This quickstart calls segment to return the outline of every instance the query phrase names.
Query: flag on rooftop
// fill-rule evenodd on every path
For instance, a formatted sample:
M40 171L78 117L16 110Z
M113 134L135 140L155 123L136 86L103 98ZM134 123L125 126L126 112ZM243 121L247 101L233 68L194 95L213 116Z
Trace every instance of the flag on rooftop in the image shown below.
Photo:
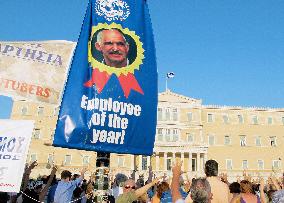
M174 72L171 72L167 73L167 78L173 78L175 76Z

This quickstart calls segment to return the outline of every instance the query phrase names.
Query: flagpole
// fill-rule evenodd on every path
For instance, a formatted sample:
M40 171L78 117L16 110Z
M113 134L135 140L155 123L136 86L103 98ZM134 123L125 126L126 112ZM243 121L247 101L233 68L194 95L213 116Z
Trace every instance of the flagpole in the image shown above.
M168 78L166 75L166 91L168 90L168 86L167 88L168 84L167 86Z

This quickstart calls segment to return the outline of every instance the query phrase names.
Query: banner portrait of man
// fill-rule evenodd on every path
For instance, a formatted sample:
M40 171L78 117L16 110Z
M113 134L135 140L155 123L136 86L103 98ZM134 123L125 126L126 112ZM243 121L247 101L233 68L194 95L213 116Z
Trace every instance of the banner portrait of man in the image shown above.
M136 45L134 41L130 36L125 34L121 30L112 28L110 29L103 29L98 31L93 35L92 44L92 53L93 57L102 62L102 63L111 67L120 68L125 67L131 64L135 59L137 55L136 51L137 49Z

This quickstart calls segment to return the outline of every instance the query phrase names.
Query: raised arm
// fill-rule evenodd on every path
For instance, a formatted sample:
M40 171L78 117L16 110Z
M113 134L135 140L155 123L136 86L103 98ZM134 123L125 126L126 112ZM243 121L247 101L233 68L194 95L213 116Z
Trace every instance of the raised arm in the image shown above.
M87 168L83 168L81 171L80 179L81 178L83 181L85 173L87 170Z
M146 182L148 183L152 182L153 177L153 173L152 166L149 166L148 169L149 174L148 178Z
M173 167L172 170L173 174L171 186L172 198L173 202L175 202L180 199L182 199L182 196L179 191L179 180L181 173L181 167L182 163L181 162L177 162Z
M220 180L229 186L230 184L228 181L227 173L222 173L220 178L222 179Z
M94 189L93 183L95 182L95 178L96 176L95 172L91 174L89 181L87 185L86 191L86 195L87 199L90 199L92 197Z
M24 191L25 191L28 185L29 179L32 169L36 167L38 165L37 161L33 161L35 162L32 162L30 166L25 169L23 177L23 184L21 190Z
M266 203L266 198L264 190L264 183L265 185L263 178L261 178L260 181L260 187L259 185L260 195L261 203Z
M135 193L136 197L139 197L146 193L151 187L158 183L158 182L160 178L158 178L154 179L151 183L149 183L142 187L136 190L135 189Z
M53 167L48 180L47 183L41 192L40 191L39 197L39 201L44 201L45 195L46 195L51 184L56 173L57 169L57 167L55 166Z
M278 181L273 175L271 178L272 182L276 189L277 190L281 190L281 188L279 184L278 185Z

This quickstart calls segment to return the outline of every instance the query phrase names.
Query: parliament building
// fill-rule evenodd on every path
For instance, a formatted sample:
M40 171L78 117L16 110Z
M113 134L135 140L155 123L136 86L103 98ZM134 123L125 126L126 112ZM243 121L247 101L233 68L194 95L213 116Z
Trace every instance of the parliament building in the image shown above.
M138 175L143 174L147 175L149 165L156 175L171 174L171 166L175 160L183 160L183 170L191 177L204 175L204 163L209 159L215 159L219 164L219 172L228 174L229 180L235 180L238 176L242 176L244 170L253 177L267 177L272 174L279 176L283 173L284 145L284 109L230 106L203 105L201 100L177 94L168 90L159 94L157 114L157 126L153 156L111 154L110 161L110 173L122 172L129 175L135 170ZM59 108L51 105L34 103L23 101L14 101L11 119L18 119L36 120L27 160L29 162L37 160L39 164L31 175L35 176L49 173L51 164L54 163L59 166L61 170L68 169L77 172L83 167L88 166L95 169L96 157L96 152L53 147L52 144Z

